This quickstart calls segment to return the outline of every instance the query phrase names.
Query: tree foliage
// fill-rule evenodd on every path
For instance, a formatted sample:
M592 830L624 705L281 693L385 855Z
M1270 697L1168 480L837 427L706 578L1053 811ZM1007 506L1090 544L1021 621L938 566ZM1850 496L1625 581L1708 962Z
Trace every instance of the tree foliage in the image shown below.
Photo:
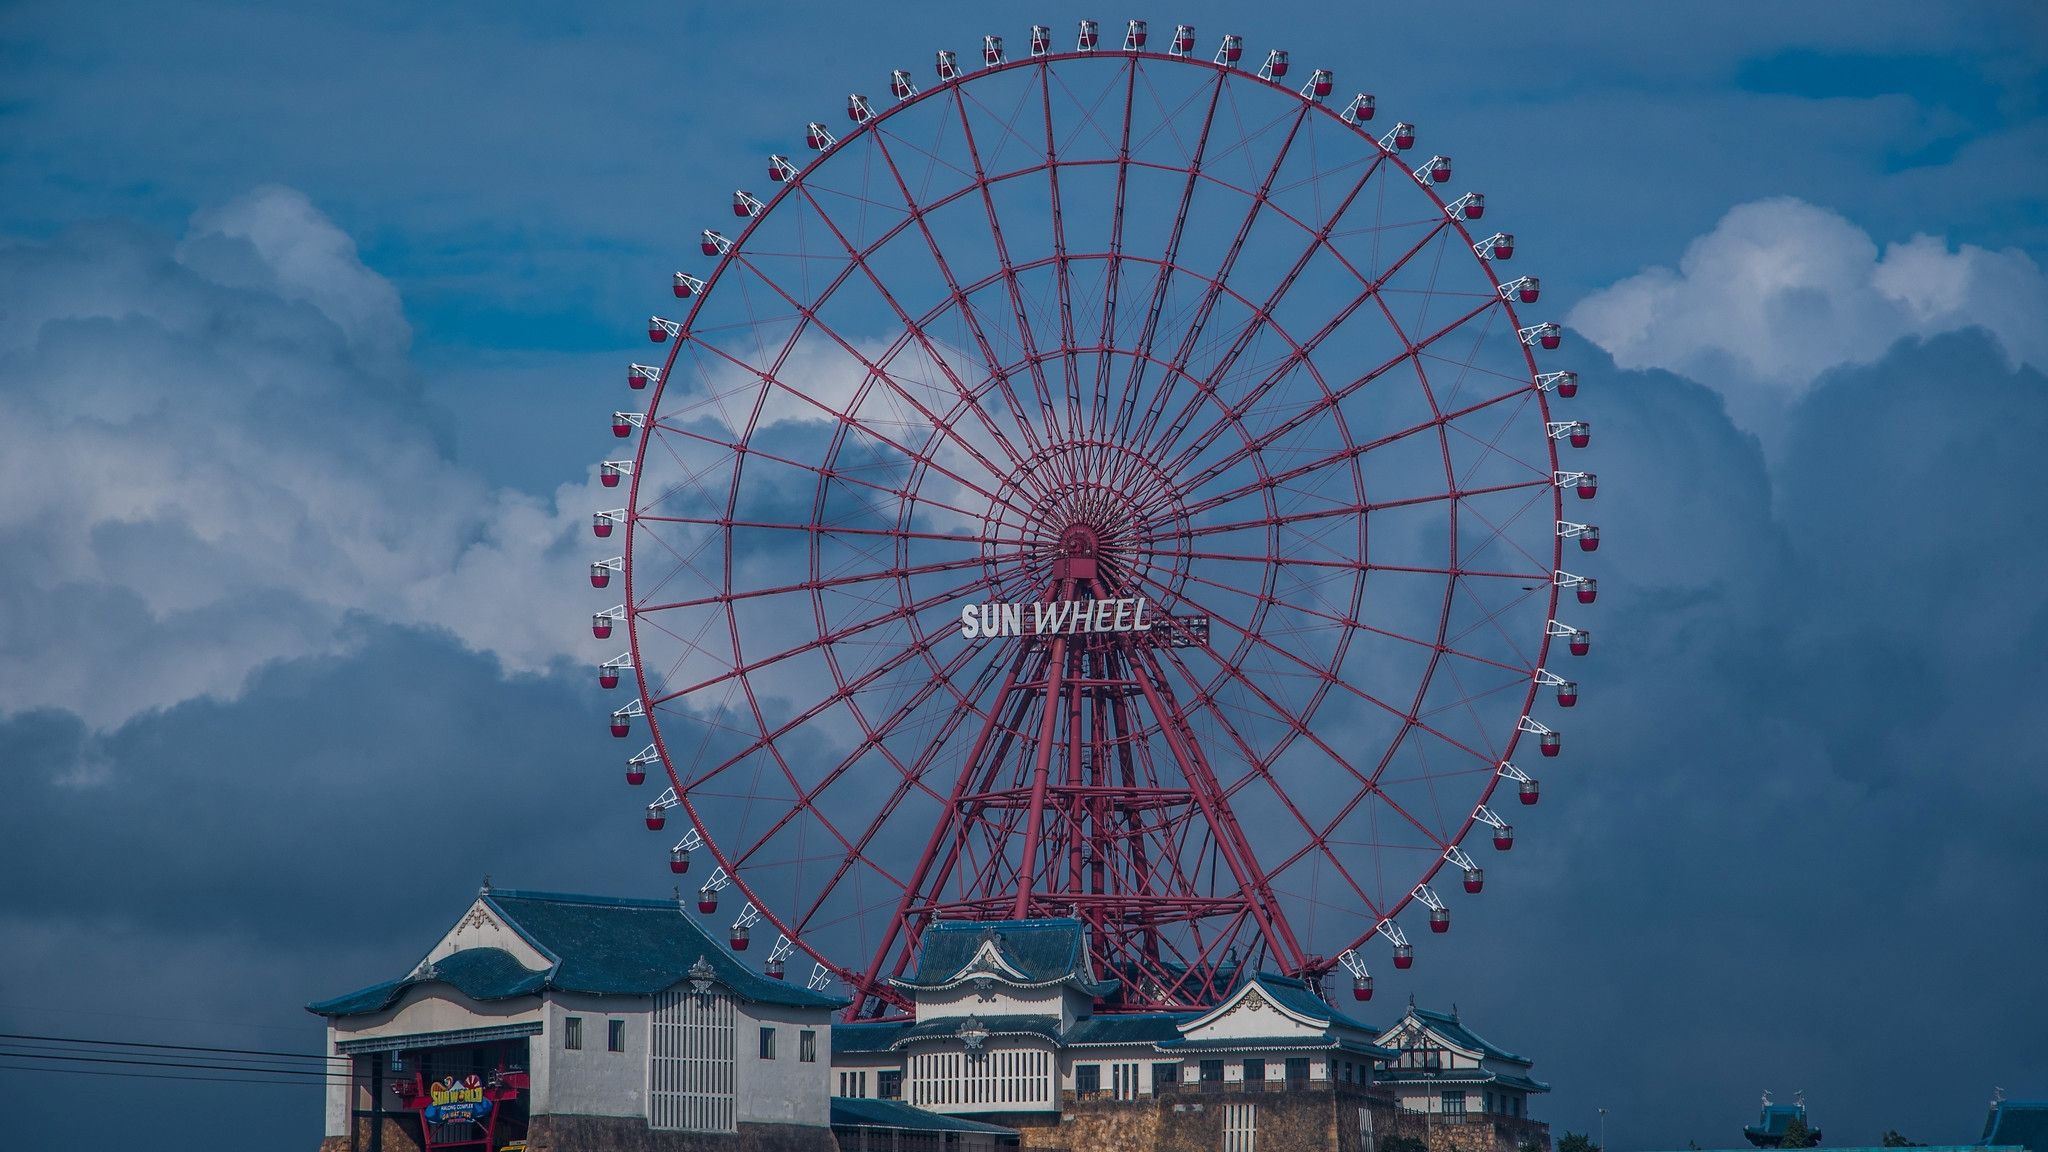
M1786 1149L1802 1149L1814 1146L1817 1142L1804 1118L1796 1116L1787 1124L1780 1142L1779 1147Z
M1924 1147L1924 1143L1912 1141L1894 1129L1885 1131L1882 1137L1881 1142L1882 1147L1890 1148L1905 1147Z
M1601 1147L1586 1134L1568 1131L1557 1143L1555 1152L1601 1152Z

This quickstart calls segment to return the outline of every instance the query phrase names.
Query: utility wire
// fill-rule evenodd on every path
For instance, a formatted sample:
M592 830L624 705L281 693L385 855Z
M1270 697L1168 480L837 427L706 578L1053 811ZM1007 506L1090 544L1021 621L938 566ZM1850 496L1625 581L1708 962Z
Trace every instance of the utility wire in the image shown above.
M241 1056L271 1056L307 1060L331 1060L348 1059L342 1056L323 1056L296 1052L122 1041L93 1039L48 1035L0 1033L0 1041L41 1041L67 1044L156 1049L227 1054Z
M102 1064L127 1065L204 1070L257 1072L282 1077L310 1077L328 1079L330 1074L325 1069L295 1069L260 1066L194 1062L164 1061L105 1056L61 1055L30 1052L0 1052L0 1056L15 1059Z
M0 1055L34 1056L44 1053L79 1055L119 1056L139 1055L172 1057L183 1063L217 1064L224 1060L244 1061L270 1066L281 1072L342 1071L339 1067L325 1066L319 1058L299 1059L265 1056L218 1056L206 1054L188 1055L155 1051L131 1051L121 1046L82 1047L62 1044L47 1044L0 1040Z
M303 1034L303 1025L294 1027L210 1018L205 1019L138 1015L133 1013L97 1011L73 1008L56 1009L17 1002L0 1002L0 1010L59 1016L91 1016L113 1018L125 1021L143 1020L168 1023L197 1024L243 1030L259 1030Z
M126 1070L103 1070L55 1067L0 1065L0 1071L23 1071L122 1078L140 1078L185 1081L255 1084L301 1088L312 1088L318 1085L303 1081L228 1077L189 1076L166 1073L154 1073ZM333 1080L328 1083L345 1083L340 1080Z

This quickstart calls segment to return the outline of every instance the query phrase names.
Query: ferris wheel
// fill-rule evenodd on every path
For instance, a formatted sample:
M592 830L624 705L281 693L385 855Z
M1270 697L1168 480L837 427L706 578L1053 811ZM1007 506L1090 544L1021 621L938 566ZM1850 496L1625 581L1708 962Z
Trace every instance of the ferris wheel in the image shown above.
M1236 34L1202 45L1186 24L1155 43L1137 20L1118 39L1085 20L1075 33L1032 27L1023 53L988 35L976 61L940 50L933 70L891 72L883 96L850 95L839 128L811 121L791 155L773 155L672 287L684 310L647 328L666 355L628 370L635 400L611 425L634 449L599 472L626 500L592 520L599 539L623 528L624 554L591 565L593 585L623 584L623 601L592 618L599 640L625 631L626 649L600 666L601 684L638 689L610 718L613 735L652 739L626 765L629 782L667 775L645 823L675 838L668 860L742 950L758 931L771 976L797 956L818 986L844 980L861 1016L896 1010L921 928L935 918L1075 917L1086 926L1097 970L1121 982L1112 1010L1210 1003L1246 965L1320 978L1344 968L1359 999L1371 996L1373 956L1413 964L1407 924L1449 929L1440 872L1477 894L1485 875L1466 843L1514 844L1497 796L1537 802L1533 762L1560 752L1555 710L1578 700L1566 663L1591 647L1577 614L1598 588L1562 561L1598 548L1598 528L1566 515L1597 493L1597 476L1559 464L1591 431L1551 408L1578 391L1574 373L1538 366L1561 329L1517 317L1541 284L1503 271L1516 241L1491 225L1481 193L1454 194L1447 155L1412 161L1416 126L1376 121L1373 95L1340 96L1331 70L1292 73L1286 51L1249 55Z

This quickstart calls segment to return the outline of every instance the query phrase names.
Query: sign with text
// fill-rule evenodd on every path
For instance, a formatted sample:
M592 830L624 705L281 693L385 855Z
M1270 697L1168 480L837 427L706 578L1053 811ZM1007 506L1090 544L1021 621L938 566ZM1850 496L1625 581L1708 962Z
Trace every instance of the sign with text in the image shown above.
M1152 631L1156 618L1150 614L1146 597L1072 600L1030 603L986 603L964 605L961 614L961 636L966 639L1026 636L1065 636L1102 633L1144 633Z
M429 1086L430 1102L424 1110L425 1119L431 1123L444 1123L463 1120L482 1121L491 1113L493 1102L487 1098L483 1084L478 1076L471 1075L462 1079L451 1076Z

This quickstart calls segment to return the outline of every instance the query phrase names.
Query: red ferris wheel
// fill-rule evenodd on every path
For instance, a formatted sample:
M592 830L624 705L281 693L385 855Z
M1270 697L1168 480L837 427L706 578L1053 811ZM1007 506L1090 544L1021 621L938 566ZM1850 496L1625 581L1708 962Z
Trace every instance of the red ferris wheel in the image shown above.
M761 932L771 975L798 952L853 990L856 1015L893 1011L921 927L934 918L1078 917L1125 1011L1210 1003L1244 964L1319 977L1345 967L1359 999L1371 995L1367 958L1384 947L1398 969L1414 962L1404 911L1445 932L1451 910L1432 882L1448 864L1470 894L1484 883L1468 837L1508 850L1515 832L1494 801L1504 782L1527 805L1539 796L1528 762L1558 754L1562 738L1541 714L1576 703L1576 684L1548 662L1589 651L1589 633L1557 614L1595 599L1596 581L1565 570L1561 557L1597 549L1598 530L1565 514L1597 491L1595 475L1559 466L1559 446L1586 447L1588 424L1552 414L1578 381L1537 363L1560 329L1517 318L1540 284L1504 273L1514 237L1491 229L1480 193L1453 194L1447 156L1413 162L1414 125L1376 126L1374 96L1338 97L1332 72L1291 73L1285 51L1247 56L1238 35L1200 49L1188 25L1155 43L1135 20L1117 38L1034 27L1016 59L991 35L975 63L939 51L934 73L893 72L885 98L850 95L841 131L809 123L801 155L769 157L763 194L735 191L730 228L703 231L701 267L675 276L683 317L649 322L666 359L628 372L649 402L612 423L636 451L602 466L606 486L631 479L626 506L595 515L597 537L624 527L624 555L591 566L596 587L623 576L624 602L594 616L598 639L624 626L628 649L600 666L607 688L630 669L638 696L611 716L614 735L652 730L627 778L659 766L670 786L646 811L650 829L681 825L670 868L697 874L699 912L729 915L736 949Z

